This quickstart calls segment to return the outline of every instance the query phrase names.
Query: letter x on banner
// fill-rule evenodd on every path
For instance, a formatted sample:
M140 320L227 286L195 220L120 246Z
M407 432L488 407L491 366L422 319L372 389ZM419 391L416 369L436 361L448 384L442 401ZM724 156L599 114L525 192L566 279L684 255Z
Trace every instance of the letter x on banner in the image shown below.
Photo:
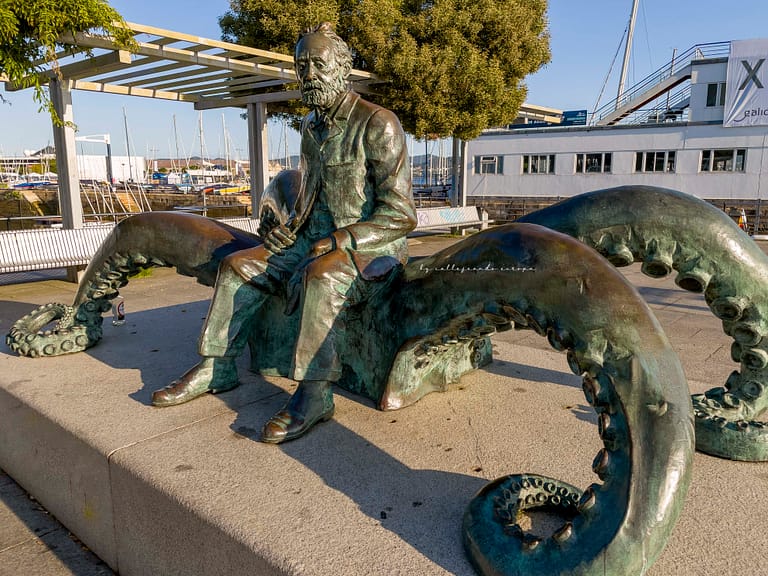
M731 41L727 71L726 94L723 126L731 127L768 125L768 39L755 39L757 40Z

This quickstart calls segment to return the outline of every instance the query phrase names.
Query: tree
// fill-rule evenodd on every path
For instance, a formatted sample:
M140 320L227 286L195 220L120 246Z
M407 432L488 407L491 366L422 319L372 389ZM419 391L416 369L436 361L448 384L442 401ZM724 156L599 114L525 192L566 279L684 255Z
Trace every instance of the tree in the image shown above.
M396 112L407 131L418 137L446 137L452 135L466 140L476 138L484 128L510 123L527 95L523 79L549 61L549 37L545 15L547 3L543 0L232 0L230 9L219 21L225 39L264 49L291 53L301 30L322 21L330 21L354 51L356 68L370 71L387 82L373 86L375 93L366 96ZM279 112L295 112L295 108L280 108Z
M47 109L56 123L60 121L44 88L45 78L40 75L48 67L56 73L57 68L57 50L65 50L74 46L62 39L68 34L89 31L101 32L114 38L119 45L130 48L133 44L132 33L126 26L121 16L104 0L3 0L0 4L0 78L24 88L33 87L35 100L40 103L42 109Z

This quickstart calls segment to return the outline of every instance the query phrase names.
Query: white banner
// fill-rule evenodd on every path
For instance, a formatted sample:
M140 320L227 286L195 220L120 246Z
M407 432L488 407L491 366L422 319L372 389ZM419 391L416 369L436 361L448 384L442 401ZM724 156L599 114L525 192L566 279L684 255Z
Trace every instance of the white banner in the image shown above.
M731 42L727 71L726 94L723 126L728 127L768 125L768 39L757 39L755 40L735 41Z

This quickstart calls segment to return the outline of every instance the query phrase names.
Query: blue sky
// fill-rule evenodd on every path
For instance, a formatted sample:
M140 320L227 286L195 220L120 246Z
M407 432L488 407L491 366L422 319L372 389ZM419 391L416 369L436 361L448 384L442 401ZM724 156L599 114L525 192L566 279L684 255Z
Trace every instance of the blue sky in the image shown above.
M552 61L526 80L529 90L527 102L566 110L593 109L628 21L632 0L550 0L548 18L551 39ZM741 0L727 4L695 0L641 0L633 45L633 54L627 85L640 80L672 59L673 48L681 52L696 44L767 36L768 4L765 0ZM110 134L114 154L124 154L126 149L124 114L127 121L131 153L151 157L166 157L175 151L173 120L175 114L181 150L188 155L200 154L198 114L191 104L160 101L142 98L77 92L73 96L75 120L81 135ZM210 38L220 38L218 19L229 7L229 0L211 0L191 3L187 0L111 0L110 4L118 10L126 20ZM12 104L0 104L0 155L22 154L25 149L39 149L53 142L50 122L45 113L39 113L29 91L9 93L0 91ZM231 153L244 159L247 155L246 122L239 117L240 110L226 109L203 112L203 131L207 153L211 156L224 155L223 125L231 136ZM616 94L623 50L618 56L601 101L605 103ZM271 158L284 149L283 129L276 125L270 133ZM103 154L103 146L96 144L80 144L78 150L88 154ZM296 137L288 137L290 153L296 151Z

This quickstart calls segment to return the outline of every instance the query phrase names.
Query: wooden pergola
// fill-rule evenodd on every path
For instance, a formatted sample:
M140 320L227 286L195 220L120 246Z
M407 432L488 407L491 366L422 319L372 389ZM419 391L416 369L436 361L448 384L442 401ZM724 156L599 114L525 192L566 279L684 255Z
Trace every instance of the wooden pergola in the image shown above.
M292 56L129 22L137 48L130 52L120 48L111 37L87 33L62 38L63 42L77 47L57 54L58 72L44 62L35 63L44 67L43 74L49 85L51 101L65 126L54 126L54 142L56 151L63 225L67 228L79 228L84 224L80 200L71 91L78 90L143 97L192 103L199 110L227 107L238 107L247 109L250 166L251 170L251 200L255 215L261 193L268 181L267 122L266 107L268 103L300 98L298 90L289 88L296 83ZM370 73L353 70L348 78L356 90L366 93L368 85L376 80ZM12 91L20 88L7 82L6 89Z

